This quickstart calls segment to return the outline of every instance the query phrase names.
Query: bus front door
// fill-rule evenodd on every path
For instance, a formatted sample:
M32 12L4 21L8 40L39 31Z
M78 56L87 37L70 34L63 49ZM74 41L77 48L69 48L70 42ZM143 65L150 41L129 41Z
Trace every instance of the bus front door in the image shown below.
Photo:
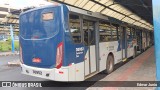
M124 62L127 58L127 37L126 28L125 27L121 27L121 31L122 29L121 34L121 38L122 42L121 40L122 50L122 59Z
M84 39L84 44L86 48L85 51L86 49L85 54L85 76L87 76L97 71L96 62L96 46L95 48L96 43L95 40L96 42L95 37L95 22L84 20L83 21L83 25Z

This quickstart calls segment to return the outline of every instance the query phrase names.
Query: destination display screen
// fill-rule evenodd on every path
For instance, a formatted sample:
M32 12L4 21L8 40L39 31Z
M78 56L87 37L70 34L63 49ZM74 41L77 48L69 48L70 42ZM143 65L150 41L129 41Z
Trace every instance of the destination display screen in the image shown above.
M45 20L52 20L54 18L54 14L51 12L47 13L42 14L42 19Z

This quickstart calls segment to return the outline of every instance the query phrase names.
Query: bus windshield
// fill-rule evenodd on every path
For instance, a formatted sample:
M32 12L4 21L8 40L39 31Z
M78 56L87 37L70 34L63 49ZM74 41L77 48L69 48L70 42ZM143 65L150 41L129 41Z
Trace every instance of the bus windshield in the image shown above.
M23 37L25 39L37 39L50 38L54 36L58 31L58 27L55 27L61 23L59 23L60 19L60 13L58 9L58 7L53 7L51 8L39 9L25 13L26 14L21 15L20 20L21 18L20 23L20 29L21 27L20 36Z

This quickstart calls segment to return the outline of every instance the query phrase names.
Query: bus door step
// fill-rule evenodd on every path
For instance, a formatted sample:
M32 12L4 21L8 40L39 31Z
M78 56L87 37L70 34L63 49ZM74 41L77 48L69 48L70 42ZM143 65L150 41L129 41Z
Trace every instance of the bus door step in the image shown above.
M122 60L123 62L127 61L127 58L125 58Z
M98 73L100 72L96 71L90 74L85 76L85 79L87 79L97 74Z

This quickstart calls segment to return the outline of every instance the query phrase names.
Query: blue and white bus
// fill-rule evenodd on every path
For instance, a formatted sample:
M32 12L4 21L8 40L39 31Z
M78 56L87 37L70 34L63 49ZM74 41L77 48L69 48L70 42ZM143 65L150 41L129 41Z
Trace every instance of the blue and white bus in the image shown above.
M52 80L57 81L83 81L88 78L98 73L103 71L109 74L113 71L114 65L125 60L130 57L135 57L137 49L137 44L135 28L128 26L110 22L110 17L105 16L98 13L89 12L81 9L61 4L57 4L55 5L42 7L29 10L20 14L20 56L22 72L24 74L33 76Z

